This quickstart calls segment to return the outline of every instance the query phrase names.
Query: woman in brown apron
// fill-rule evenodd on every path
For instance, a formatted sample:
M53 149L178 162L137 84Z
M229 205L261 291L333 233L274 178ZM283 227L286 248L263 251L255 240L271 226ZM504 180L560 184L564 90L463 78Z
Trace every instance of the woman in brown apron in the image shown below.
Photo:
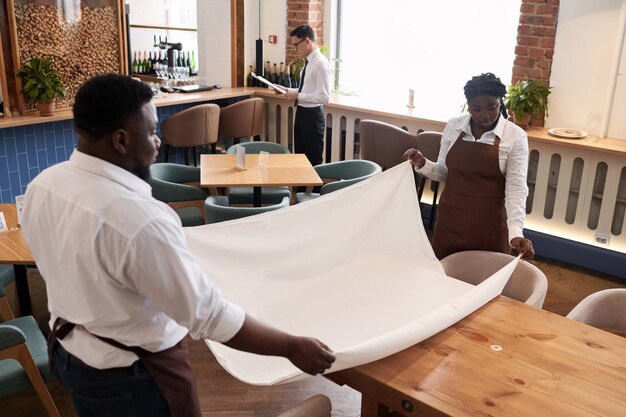
M527 192L525 181L528 157L527 138L525 133L506 119L507 115L502 99L506 93L506 88L494 74L487 73L473 78L464 86L469 114L451 120L444 131L441 149L437 163L426 160L417 149L408 149L403 156L409 159L418 173L439 181L445 180L445 187L440 200L432 247L437 257L441 259L453 253L468 250L481 250L510 253L512 249L521 254L523 259L530 260L535 255L531 241L522 236L524 205ZM507 177L517 184L507 187ZM500 149L505 141L506 149Z

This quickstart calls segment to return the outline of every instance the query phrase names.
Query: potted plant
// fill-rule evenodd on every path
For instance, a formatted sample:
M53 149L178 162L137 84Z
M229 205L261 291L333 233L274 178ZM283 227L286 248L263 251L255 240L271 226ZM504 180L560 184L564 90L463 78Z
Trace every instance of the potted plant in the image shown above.
M524 129L528 128L531 116L537 118L541 118L547 113L548 99L552 87L547 86L541 81L531 79L517 82L509 87L508 91L508 95L505 100L505 105L513 115L515 123Z
M53 61L49 56L42 60L37 58L30 59L27 63L22 66L16 75L22 79L22 92L28 99L37 104L41 116L52 116L54 109L54 98L65 98L65 89L59 73L53 66Z

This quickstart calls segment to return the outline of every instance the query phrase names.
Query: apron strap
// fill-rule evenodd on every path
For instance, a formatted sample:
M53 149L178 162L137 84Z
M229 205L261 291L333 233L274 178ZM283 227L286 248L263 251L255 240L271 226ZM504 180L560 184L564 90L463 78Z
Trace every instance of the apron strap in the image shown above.
M140 359L156 383L167 402L171 417L201 417L200 409L194 375L189 358L188 346L185 338L170 348L159 352L152 352L137 346L127 346L113 339L103 337L90 333L95 337L117 348L135 353ZM76 325L58 317L54 323L48 342L49 366L52 371L52 355L57 346L59 340L63 340Z

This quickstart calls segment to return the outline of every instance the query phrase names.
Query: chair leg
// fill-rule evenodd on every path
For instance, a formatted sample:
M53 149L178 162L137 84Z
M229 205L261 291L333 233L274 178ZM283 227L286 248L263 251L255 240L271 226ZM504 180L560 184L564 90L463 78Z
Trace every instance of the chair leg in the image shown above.
M210 144L211 152L212 154L216 154L217 152L217 143L215 142Z
M15 318L6 297L0 297L0 317L3 321L14 320Z
M43 404L44 407L50 417L61 417L35 363L32 358L26 344L21 344L7 349L0 352L0 359L11 358L17 360L21 365Z

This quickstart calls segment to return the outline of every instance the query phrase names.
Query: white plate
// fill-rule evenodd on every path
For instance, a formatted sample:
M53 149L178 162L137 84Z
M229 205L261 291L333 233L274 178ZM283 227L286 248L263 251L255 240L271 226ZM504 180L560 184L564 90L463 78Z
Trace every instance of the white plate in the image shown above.
M578 129L568 128L553 128L548 130L548 133L556 137L574 139L579 138L583 138L587 136L587 132Z

